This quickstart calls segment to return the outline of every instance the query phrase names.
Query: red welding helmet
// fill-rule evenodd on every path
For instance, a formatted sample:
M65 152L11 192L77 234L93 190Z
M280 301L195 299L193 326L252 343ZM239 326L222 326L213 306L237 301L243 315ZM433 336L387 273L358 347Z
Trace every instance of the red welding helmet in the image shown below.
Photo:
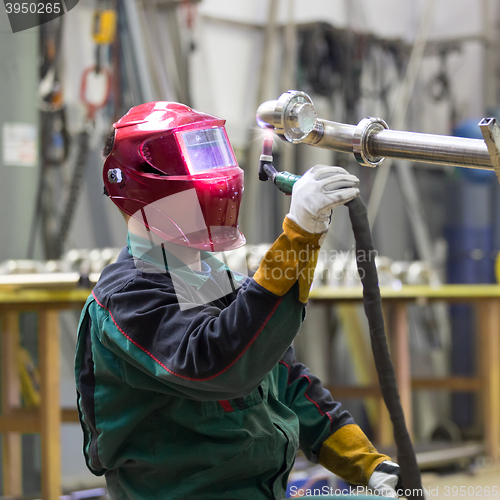
M238 165L224 127L225 121L214 116L196 111L182 104L171 102L151 102L134 107L114 125L115 137L113 148L104 164L103 177L106 191L113 202L123 211L138 220L162 239L181 245L202 250L220 251L238 248L246 242L238 227L238 215L243 189L243 171Z

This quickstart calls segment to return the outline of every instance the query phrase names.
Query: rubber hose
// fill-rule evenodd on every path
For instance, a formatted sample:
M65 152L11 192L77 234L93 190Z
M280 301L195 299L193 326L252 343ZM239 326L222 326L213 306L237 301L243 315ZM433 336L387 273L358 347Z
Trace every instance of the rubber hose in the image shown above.
M74 216L79 194L82 190L87 164L88 155L90 150L90 136L86 129L79 133L78 140L78 150L72 177L68 192L68 195L62 215L57 240L57 258L60 258L64 251L64 247L69 233Z
M423 499L423 491L420 473L410 436L406 426L405 419L399 396L395 374L387 345L377 271L374 258L376 254L372 240L366 207L359 196L345 205L349 208L349 214L356 244L356 258L358 270L363 286L363 299L365 314L368 320L371 343L381 390L383 398L389 412L393 427L393 431L402 483L405 491L412 491L410 495L403 495L412 500Z

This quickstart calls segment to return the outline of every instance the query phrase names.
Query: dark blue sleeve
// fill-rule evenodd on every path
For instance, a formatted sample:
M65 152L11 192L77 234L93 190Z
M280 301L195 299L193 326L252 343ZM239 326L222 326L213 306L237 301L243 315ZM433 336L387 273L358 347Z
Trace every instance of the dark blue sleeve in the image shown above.
M282 297L273 294L252 280L247 283L227 306L223 301L184 309L180 306L185 297L177 290L151 278L146 283L138 276L117 293L112 294L106 307L95 297L103 319L101 323L102 343L128 363L187 396L202 400L227 399L244 396L252 392L276 365L297 333L302 321L304 305L298 300L297 285Z
M341 404L335 401L328 390L323 387L319 379L310 373L307 367L295 360L294 350L291 346L280 361L279 394L280 400L293 410L299 419L300 427L300 445L301 449L309 460L316 463L322 445L325 440L343 426L354 423L350 414L342 409Z

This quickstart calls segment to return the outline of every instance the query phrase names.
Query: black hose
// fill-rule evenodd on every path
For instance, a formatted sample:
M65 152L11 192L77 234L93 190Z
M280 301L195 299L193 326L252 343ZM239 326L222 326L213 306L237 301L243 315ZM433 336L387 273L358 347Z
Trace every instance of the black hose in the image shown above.
M349 210L349 214L356 243L356 258L358 270L363 286L363 299L365 312L369 325L370 336L375 363L383 398L389 412L393 427L394 440L396 444L398 461L405 496L409 499L423 499L423 491L420 473L410 436L407 429L398 391L395 374L387 345L377 271L374 257L376 255L371 236L366 207L361 199L358 197L346 204Z
M89 134L85 128L78 134L78 150L66 201L61 217L59 229L56 244L56 248L57 258L60 258L64 251L64 247L69 233L74 216L77 202L79 194L82 190L89 151L90 147L90 138Z

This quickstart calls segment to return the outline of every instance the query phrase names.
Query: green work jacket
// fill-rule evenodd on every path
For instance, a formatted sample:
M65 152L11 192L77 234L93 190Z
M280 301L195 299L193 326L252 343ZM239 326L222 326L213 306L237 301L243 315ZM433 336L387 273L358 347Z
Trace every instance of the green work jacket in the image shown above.
M252 279L235 276L228 268L209 254L202 253L203 271L197 274L159 247L150 248L144 240L133 237L116 262L105 269L82 311L79 327L75 367L78 406L84 435L84 453L88 467L96 475L105 475L111 499L265 500L285 498L287 480L299 447L312 462L317 461L323 443L340 429L353 424L352 418L331 396L305 366L295 361L291 344L305 316L305 305L300 301L297 283L281 296L275 295Z

